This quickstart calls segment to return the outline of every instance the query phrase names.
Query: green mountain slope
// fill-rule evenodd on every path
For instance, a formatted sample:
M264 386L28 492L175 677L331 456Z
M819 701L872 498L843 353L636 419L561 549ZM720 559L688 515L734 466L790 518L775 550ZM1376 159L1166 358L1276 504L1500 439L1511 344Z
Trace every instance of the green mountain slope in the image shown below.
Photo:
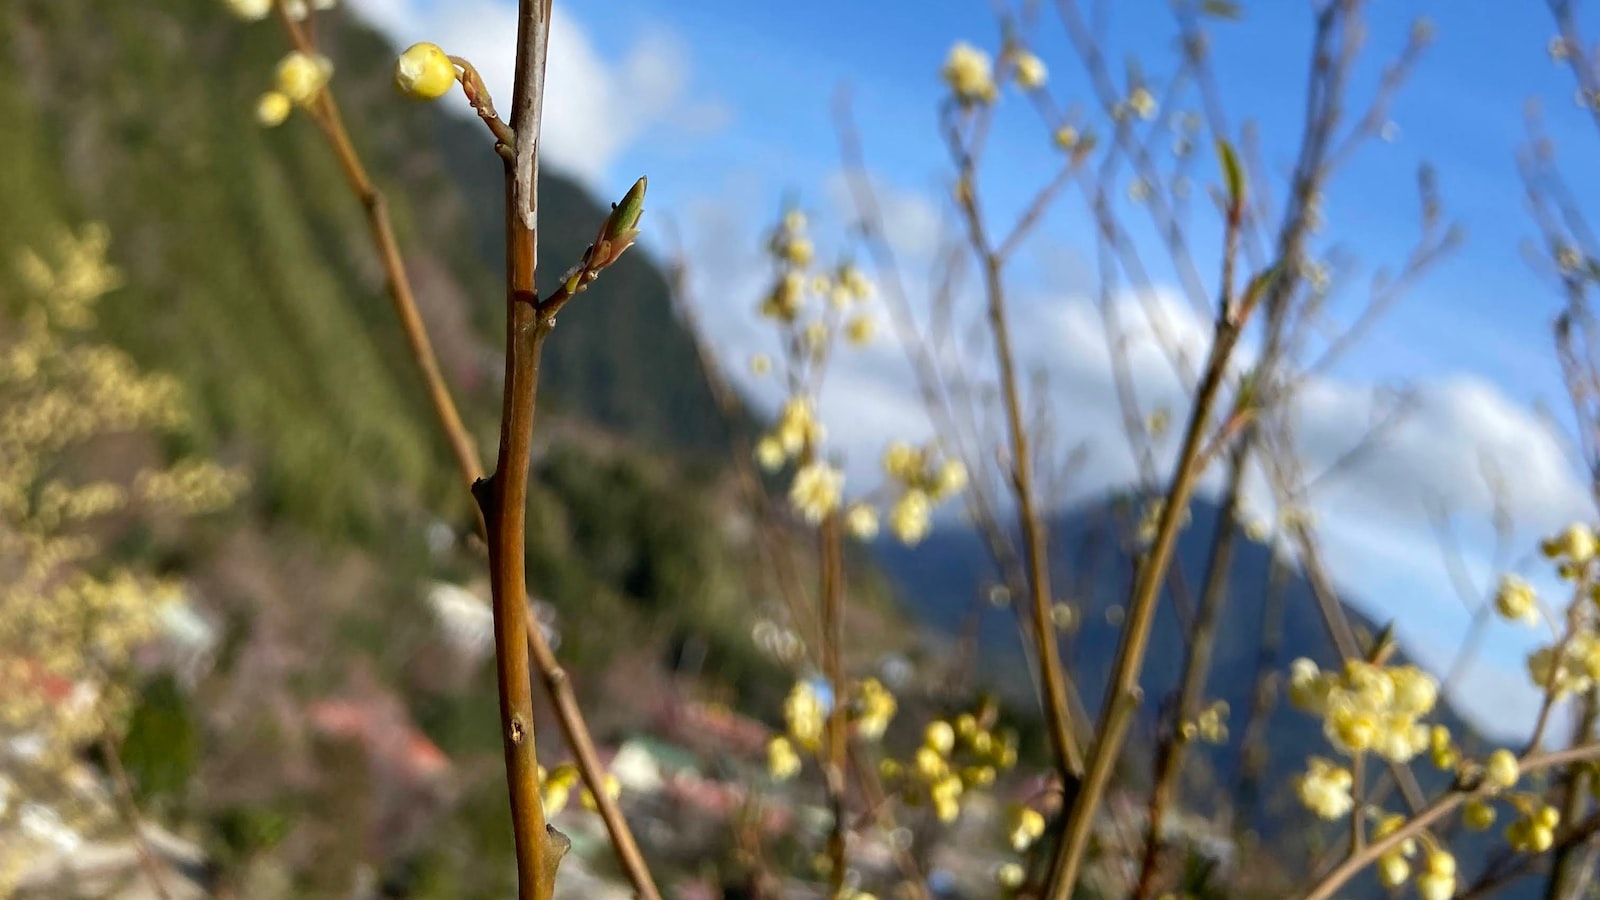
M365 542L400 505L464 512L463 500L393 320L361 213L315 129L300 116L269 132L253 123L253 107L285 45L275 24L234 22L215 0L163 0L136 4L73 0L17 0L0 9L0 114L8 124L0 155L0 246L12 250L54 225L103 220L128 283L106 306L102 329L141 362L179 375L199 401L198 440L252 464L264 512L319 533ZM499 164L478 124L394 96L389 76L394 50L376 33L340 15L322 21L321 40L340 67L333 82L357 143L390 203L411 273L446 368L483 443L493 439L501 292L485 256L500 240ZM634 254L570 311L547 356L552 408L679 448L710 450L721 435L717 414L694 364L690 342L674 320L664 280L643 254ZM569 181L551 175L544 184L544 272L557 274L577 258L604 210ZM462 185L491 185L487 192L462 191Z

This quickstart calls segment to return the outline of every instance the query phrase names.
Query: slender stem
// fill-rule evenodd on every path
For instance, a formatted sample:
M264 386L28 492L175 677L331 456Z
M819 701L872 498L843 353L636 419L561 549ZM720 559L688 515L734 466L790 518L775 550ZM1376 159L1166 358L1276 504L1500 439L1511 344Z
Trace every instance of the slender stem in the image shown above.
M1546 900L1559 900L1571 896L1579 896L1573 890L1582 874L1577 864L1584 851L1582 844L1564 843L1552 852L1552 870L1545 894ZM1580 767L1572 766L1564 770L1561 777L1559 809L1562 823L1572 824L1578 817L1584 801L1584 782L1591 776ZM1574 728L1573 743L1578 746L1593 739L1597 714L1597 694L1593 687L1582 699L1582 712Z
M827 846L831 865L829 874L830 896L839 896L843 888L846 868L845 818L847 745L846 690L842 662L843 626L843 599L842 530L837 512L828 515L819 532L822 580L823 655L825 674L830 686L831 698L826 731L825 778L832 820Z
M1167 808L1175 802L1181 792L1180 776L1188 743L1182 734L1183 724L1193 720L1197 714L1210 670L1217 625L1227 598L1232 565L1245 454L1241 449L1235 449L1230 458L1225 500L1218 511L1206 580L1189 643L1186 647L1178 699L1173 708L1168 731L1158 750L1157 775L1148 806L1145 848L1139 882L1133 896L1142 900L1154 892L1160 854L1160 826Z
M976 174L973 159L951 138L961 163L962 190L957 192L970 239L982 262L990 328L999 372L1009 445L1011 488L1017 503L1018 526L1023 534L1036 655L1044 680L1046 717L1058 771L1064 785L1078 781L1085 763L1075 737L1052 612L1053 603L1045 527L1037 507L1030 436L1023 418L1022 404L1008 322L1002 271L1003 263L987 236L976 199Z
M479 449L458 412L415 301L415 297L391 223L385 197L374 184L344 126L338 103L331 91L324 91L318 101L315 121L333 149L348 184L361 203L385 274L389 297L413 359L424 382L439 427L444 431L463 481L470 486L484 476ZM568 676L537 625L529 621L526 633L529 653L556 712L562 733L608 832L620 864L642 900L659 900L659 894L637 843L616 800L605 789L605 772ZM278 12L292 43L303 52L315 52L309 37L299 25L284 14L280 4ZM488 537L481 511L476 523L481 536Z
M1128 727L1143 695L1138 683L1155 615L1160 587L1173 554L1178 528L1200 476L1200 452L1233 350L1239 338L1243 315L1236 318L1230 312L1229 291L1225 288L1212 345L1186 429L1176 468L1158 521L1156 537L1139 568L1127 618L1095 733L1100 736L1091 753L1080 789L1069 810L1048 895L1055 900L1068 900L1075 886L1096 813L1109 783Z
M1443 794L1399 828L1380 839L1376 839L1348 857L1302 895L1302 900L1328 900L1361 871L1383 854L1415 836L1468 800L1487 793L1487 785L1459 785ZM1520 773L1525 774L1600 757L1600 742L1548 753L1536 753L1525 756L1520 763Z
M152 890L162 900L171 900L171 896L142 827L142 819L128 774L120 759L118 745L113 741L109 731L102 731L99 740L100 749L112 779L117 806L130 831L138 859Z
M540 314L536 285L538 144L550 10L549 0L522 0L519 7L518 39L512 126L515 132L514 156L505 162L507 266L505 372L499 451L494 473L473 486L488 534L501 726L518 869L519 900L551 900L558 866L566 847L546 822L539 790L527 636L529 624L525 575L525 537L530 456L541 351L552 322Z

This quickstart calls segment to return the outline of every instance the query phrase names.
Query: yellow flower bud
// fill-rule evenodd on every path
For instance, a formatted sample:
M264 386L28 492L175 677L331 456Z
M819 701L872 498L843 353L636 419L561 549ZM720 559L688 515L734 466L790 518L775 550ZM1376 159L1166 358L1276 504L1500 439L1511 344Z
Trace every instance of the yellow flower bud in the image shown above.
M780 782L790 779L800 771L802 763L792 744L786 737L776 736L768 742L768 770L773 779Z
M847 530L856 540L867 541L871 540L878 534L879 528L878 512L868 504L856 504L848 510L845 521Z
M1466 804L1463 813L1463 822L1469 830L1482 831L1492 826L1497 816L1494 807L1488 803L1478 800L1473 800Z
M308 54L300 51L292 51L279 61L276 71L277 90L297 105L306 106L325 88L333 72L332 62L325 56Z
M1015 862L1007 862L997 867L995 871L995 881L1001 887L1009 890L1021 887L1026 878L1026 873L1022 866Z
M292 104L289 98L281 92L275 91L269 91L262 94L258 100L255 113L258 124L268 128L275 127L283 123L287 118L292 110Z
M1389 852L1380 857L1377 868L1379 880L1385 887L1394 888L1404 884L1410 875L1410 866L1403 856L1395 852Z
M406 49L398 58L395 68L395 83L400 92L411 99L432 100L440 98L450 91L458 77L455 65L438 45L428 42L418 42Z
M955 739L954 730L948 721L936 720L927 726L924 738L926 746L934 750L942 756L947 756L953 748Z
M1014 53L1013 60L1015 76L1018 85L1025 90L1036 90L1042 87L1046 82L1048 73L1046 66L1037 56L1025 51Z
M224 4L233 16L246 21L257 21L263 19L270 13L272 6L272 0L224 0Z
M1520 768L1514 753L1505 749L1500 749L1490 755L1485 768L1485 779L1492 788L1498 790L1512 787L1517 783L1520 773Z

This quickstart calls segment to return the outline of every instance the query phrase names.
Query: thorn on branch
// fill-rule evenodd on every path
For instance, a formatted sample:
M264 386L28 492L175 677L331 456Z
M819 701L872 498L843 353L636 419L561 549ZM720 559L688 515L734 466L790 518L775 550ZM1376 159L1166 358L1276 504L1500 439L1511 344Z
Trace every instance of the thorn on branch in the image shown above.
M470 487L470 492L477 503L486 522L491 520L494 504L493 475L477 478Z

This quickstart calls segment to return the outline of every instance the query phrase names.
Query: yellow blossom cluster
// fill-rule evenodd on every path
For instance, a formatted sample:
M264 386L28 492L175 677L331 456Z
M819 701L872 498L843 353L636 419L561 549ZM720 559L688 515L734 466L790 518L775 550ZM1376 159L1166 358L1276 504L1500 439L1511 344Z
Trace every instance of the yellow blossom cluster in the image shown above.
M1371 751L1392 762L1407 762L1432 746L1432 730L1419 719L1432 711L1438 699L1438 685L1432 676L1411 665L1387 666L1360 660L1349 660L1338 672L1321 672L1313 661L1301 657L1292 664L1289 697L1303 711L1323 717L1326 737L1337 749L1350 756Z
M575 763L561 763L547 773L543 766L538 767L541 801L547 816L554 816L562 812L569 804L572 790L580 785L581 774ZM606 773L603 779L603 788L608 797L614 800L620 797L620 781L612 774ZM592 812L599 809L594 797L588 787L580 787L580 806Z
M1560 811L1533 796L1523 796L1512 799L1522 815L1510 824L1505 831L1505 836L1512 849L1526 853L1543 853L1554 845L1554 831L1561 821Z
M816 255L803 212L789 210L767 244L776 268L776 280L760 305L760 313L777 324L784 339L784 374L791 391L772 429L755 442L755 461L765 470L774 473L792 462L797 464L789 489L790 504L807 522L816 525L844 506L843 471L823 458L822 445L827 432L817 416L815 400L833 341L840 335L853 346L869 343L877 329L870 312L860 308L874 293L873 285L860 269L848 261L829 274L812 273L811 267ZM862 503L848 509L844 523L853 535L865 540L877 534L877 512ZM750 360L751 373L760 378L773 371L774 359L759 353ZM814 315L808 313L807 298L814 295L828 300Z
M856 686L851 711L858 735L865 740L872 742L880 740L897 710L897 701L891 692L876 678L866 678Z
M783 713L789 738L799 747L814 753L820 748L826 724L826 710L821 698L809 682L799 681L794 684L783 705Z
M1218 700L1210 704L1199 713L1193 721L1184 722L1180 729L1181 736L1187 741L1199 740L1204 743L1220 745L1226 743L1229 731L1226 722L1229 711L1229 706L1226 701Z
M992 786L999 772L1013 768L1017 762L1016 735L1010 732L996 733L992 727L998 710L986 700L975 713L963 713L951 719L936 719L926 726L922 741L906 762L886 757L879 766L886 780L898 783L903 799L910 805L929 804L940 821L948 823L959 817L962 802L972 791Z
M1448 900L1455 892L1457 866L1455 857L1429 838L1424 837L1425 847L1420 871L1415 872L1414 885L1421 900ZM1407 839L1380 856L1376 868L1379 880L1386 888L1398 888L1413 878L1412 860L1418 855L1419 843L1416 839ZM1406 818L1401 814L1381 816L1373 833L1374 841L1391 835L1405 824Z
M1499 585L1494 600L1497 613L1508 621L1519 622L1531 625L1538 625L1540 613L1536 592L1528 583L1513 575L1504 575Z
M1574 596L1564 619L1570 626L1568 632L1530 654L1527 663L1531 680L1557 700L1571 694L1583 694L1600 680L1600 585L1595 578L1595 563L1600 544L1592 528L1580 522L1541 542L1541 552L1554 563L1559 577L1574 584ZM1495 598L1495 611L1508 620L1538 623L1544 611L1532 587L1515 576L1504 576Z
M98 302L122 283L120 275L108 261L109 233L92 225L78 233L56 232L42 251L25 251L16 262L24 301L0 331L0 572L0 711L0 746L27 747L29 752L0 755L0 798L14 789L27 803L0 803L0 870L12 869L44 834L59 844L107 813L84 800L79 749L109 728L119 728L130 696L114 675L127 669L134 652L157 632L162 609L178 597L177 586L101 558L108 522L155 515L184 516L213 511L228 505L244 487L241 475L195 459L149 467L122 481L74 480L72 459L92 460L103 440L111 435L174 433L186 425L181 394L174 379L141 372L127 354L89 338Z
M1006 823L1008 844L1018 853L1026 851L1044 832L1046 823L1043 814L1031 806L1016 803L1008 812Z
M1330 820L1342 818L1353 808L1354 802L1351 792L1353 785L1353 775L1349 770L1326 758L1314 756L1308 760L1308 771L1297 779L1296 789L1301 803L1319 817Z
M891 530L899 540L908 545L915 545L925 538L931 528L931 516L934 505L965 489L968 483L968 472L961 460L943 457L936 444L917 447L903 441L895 441L886 449L882 463L884 472L893 484L896 497L890 508L888 519Z

